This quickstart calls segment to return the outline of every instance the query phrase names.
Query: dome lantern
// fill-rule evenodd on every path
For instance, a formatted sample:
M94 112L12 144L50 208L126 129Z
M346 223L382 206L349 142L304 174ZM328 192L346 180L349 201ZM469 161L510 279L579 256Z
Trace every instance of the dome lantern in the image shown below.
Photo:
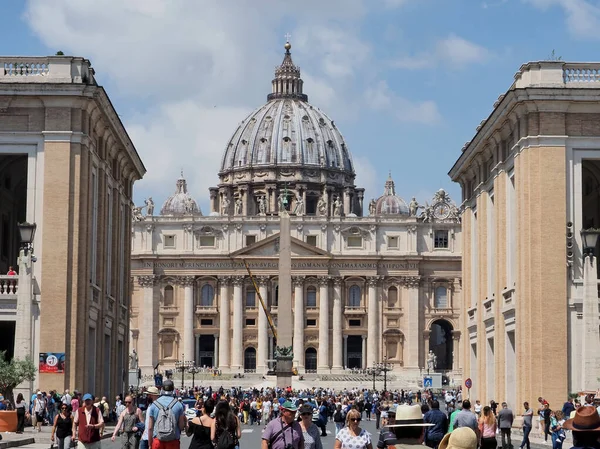
M303 81L300 76L300 67L294 65L291 55L291 45L288 39L284 47L285 49L284 59L280 66L276 67L275 72L275 77L272 81L272 92L267 97L267 101L280 98L296 98L304 101L308 101L308 96L303 93Z
M375 214L380 215L409 215L409 209L405 201L395 194L395 184L391 176L391 171L384 185L384 194L376 200Z
M187 215L191 214L196 215L202 215L200 209L195 201L188 192L187 183L183 175L183 170L180 177L177 181L175 194L169 197L164 203L161 209L161 215Z

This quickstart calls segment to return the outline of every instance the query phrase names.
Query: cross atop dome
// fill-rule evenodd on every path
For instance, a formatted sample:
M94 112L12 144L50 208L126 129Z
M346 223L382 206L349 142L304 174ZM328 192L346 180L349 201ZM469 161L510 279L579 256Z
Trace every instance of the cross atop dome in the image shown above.
M272 92L267 96L268 101L280 98L293 98L308 102L308 96L303 93L303 81L300 76L300 67L293 64L290 50L292 47L289 41L291 35L286 35L286 42L284 46L285 50L284 58L280 66L277 66L275 70L275 77L272 81Z

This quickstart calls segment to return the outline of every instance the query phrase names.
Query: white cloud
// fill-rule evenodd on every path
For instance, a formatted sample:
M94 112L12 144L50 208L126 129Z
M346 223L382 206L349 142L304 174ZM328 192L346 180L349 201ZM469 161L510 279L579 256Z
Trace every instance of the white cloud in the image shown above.
M523 0L529 3L540 9L545 10L551 7L557 6L562 8L566 16L567 27L570 33L574 36L581 39L591 39L596 40L600 38L598 31L600 27L600 6L585 0Z
M441 116L438 110L437 105L434 101L430 101L415 102L395 94L389 87L385 81L380 81L366 91L364 97L366 105L373 110L383 111L387 111L394 115L399 121L416 123L430 125L441 122Z
M363 211L366 214L368 210L368 203L370 199L374 197L377 198L383 193L383 184L378 176L375 168L372 164L368 157L362 156L353 156L353 161L356 174L357 186L360 187L365 188Z
M442 66L448 67L454 69L463 69L472 64L482 63L489 59L491 55L489 50L482 46L451 33L450 35L436 42L431 50L411 56L401 56L392 62L393 67L408 69L412 70Z

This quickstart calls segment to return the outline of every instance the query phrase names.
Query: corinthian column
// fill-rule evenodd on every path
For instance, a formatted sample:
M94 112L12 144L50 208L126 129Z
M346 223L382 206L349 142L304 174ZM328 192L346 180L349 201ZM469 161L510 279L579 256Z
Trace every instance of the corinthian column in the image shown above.
M179 282L184 288L184 296L183 319L184 328L183 333L183 348L184 360L190 361L191 360L195 361L194 346L194 298L193 294L194 290L193 286L195 281L193 276L184 276L179 278Z
M139 356L139 365L144 374L150 374L157 362L157 350L158 346L157 337L157 332L158 304L155 304L154 297L154 287L156 279L153 274L148 276L140 276L137 278L139 286L143 288L143 306L141 309L141 321L139 325L138 350Z
M230 366L230 342L231 338L230 333L230 307L229 286L231 281L231 277L223 277L218 279L220 284L219 313L219 363L218 367L221 369L228 369Z
M332 369L341 372L343 368L343 333L342 329L343 315L343 310L341 292L342 278L334 278L333 303L333 312L332 335L333 340Z
M410 368L419 368L419 340L421 336L419 332L419 311L420 305L419 290L420 276L413 276L404 279L408 292L406 304L406 325L405 367Z
M319 337L318 360L318 370L321 372L328 372L330 368L329 361L329 304L328 291L329 277L325 276L319 278L320 291L319 296L320 305L319 310Z
M292 279L294 287L294 324L293 345L294 361L299 370L304 370L304 300L303 296L304 276L297 276Z
M369 367L373 366L378 360L378 343L379 339L378 318L379 314L377 296L377 285L378 277L370 277L368 280L368 316L367 345L368 343L366 362Z
M267 369L267 360L269 351L268 330L268 322L267 317L263 308L259 300L257 305L258 309L258 339L257 362L257 373L266 373ZM267 286L269 279L266 277L260 277L256 280L259 285L259 292L266 306L267 296Z
M237 276L233 278L233 325L231 371L243 371L243 304L242 297L244 278L243 276Z

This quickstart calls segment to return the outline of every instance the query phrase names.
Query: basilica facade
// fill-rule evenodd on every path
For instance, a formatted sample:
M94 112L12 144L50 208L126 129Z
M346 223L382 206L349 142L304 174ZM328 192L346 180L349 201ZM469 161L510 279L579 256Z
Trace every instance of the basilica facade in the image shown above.
M461 227L458 210L448 194L441 189L423 206L414 198L407 203L396 192L392 177L382 181L382 195L364 204L364 189L357 187L351 153L334 121L308 101L298 67L294 65L288 42L282 64L276 69L267 103L245 118L226 143L216 187L210 189L210 210L205 216L189 192L182 172L173 193L156 213L150 197L145 206L134 208L133 212L131 345L137 352L143 374L151 374L154 368L173 369L176 362L190 361L199 366L215 367L226 373L267 373L272 366L276 344L265 309L276 326L279 313L293 314L293 364L300 373L338 373L351 368L367 368L386 361L396 373L418 376L426 366L430 349L436 356L435 368L459 380L461 372L459 316L462 305L461 266ZM292 292L278 291L279 246L279 213L285 208L291 216L292 250ZM278 297L292 294L292 310L278 310Z

